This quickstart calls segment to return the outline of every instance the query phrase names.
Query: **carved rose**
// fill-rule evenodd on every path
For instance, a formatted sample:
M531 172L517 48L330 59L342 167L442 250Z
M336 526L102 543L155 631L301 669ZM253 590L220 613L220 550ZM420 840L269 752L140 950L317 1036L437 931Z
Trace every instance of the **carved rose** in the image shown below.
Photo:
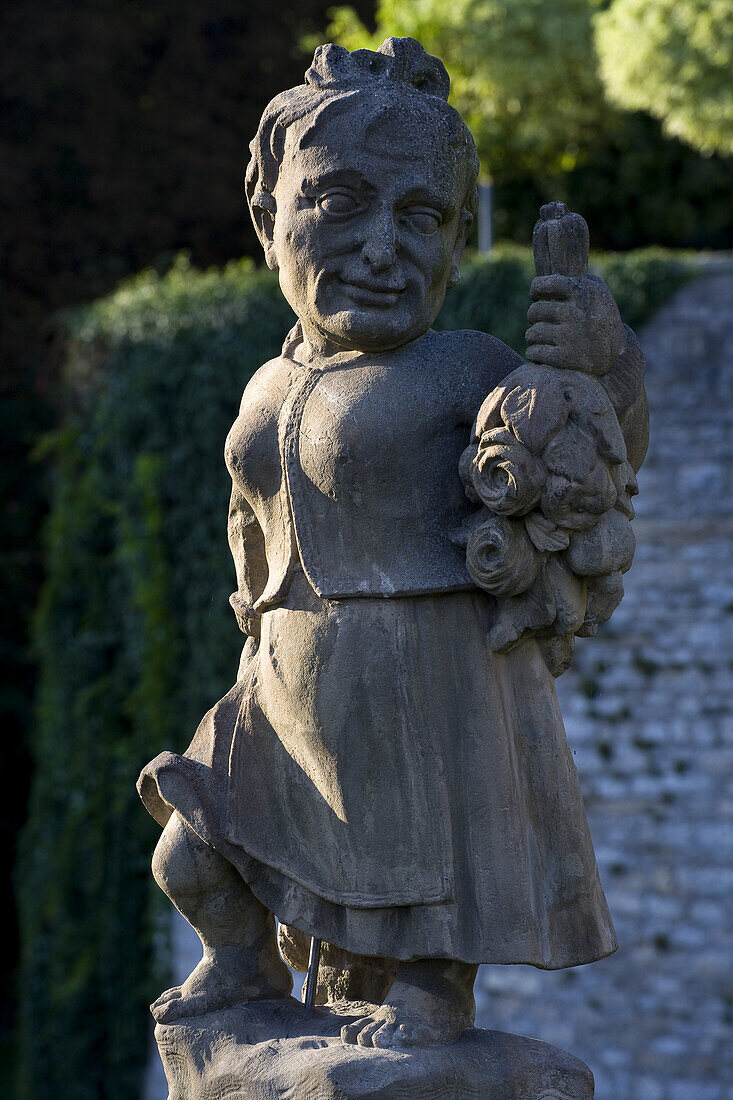
M476 492L473 482L473 464L478 452L478 447L475 443L471 443L463 452L459 461L459 475L463 483L466 496L474 503L478 503L480 498Z
M468 572L476 584L499 599L488 642L496 652L508 652L530 634L537 637L547 666L556 677L571 664L575 635L591 636L612 613L623 595L622 574L630 567L635 543L629 520L634 516L631 498L638 490L621 428L609 396L597 378L574 371L525 363L488 395L479 412L470 446L463 453L459 470L470 501L481 500L492 515L486 519L475 515L464 530Z
M609 620L613 612L622 600L624 592L622 574L618 572L589 579L587 603L584 622L578 632L580 636L587 637L596 635L599 625Z
M582 484L564 477L550 475L542 492L541 507L545 516L558 526L571 531L579 531L592 527L614 502L616 496L608 470L600 461L595 468L592 477Z
M617 490L608 466L598 454L596 441L575 422L568 420L562 429L543 450L543 457L549 472L541 496L541 510L546 517L558 526L567 530L583 530L590 527L616 503Z
M536 578L540 559L525 531L524 523L497 515L492 516L475 528L468 541L466 552L466 559L468 572L477 585L486 591L498 597L515 596L528 590Z
M499 428L487 432L482 436L473 467L473 484L479 497L489 509L503 515L523 515L529 512L539 500L547 473L544 462L535 456L507 429Z
M630 568L635 548L635 538L629 521L621 512L614 508L601 517L591 528L572 535L566 555L566 559L571 569L580 576L594 576L616 573L624 573Z

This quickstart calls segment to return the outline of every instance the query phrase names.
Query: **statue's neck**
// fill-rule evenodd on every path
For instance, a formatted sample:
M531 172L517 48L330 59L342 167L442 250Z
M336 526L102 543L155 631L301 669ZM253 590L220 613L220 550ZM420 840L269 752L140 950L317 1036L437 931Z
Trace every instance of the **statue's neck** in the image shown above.
M323 368L334 367L351 363L363 357L371 358L394 355L414 345L426 335L425 333L404 343L391 348L363 348L345 347L319 331L303 324L302 328L303 336L302 342L298 347L295 356L302 363Z

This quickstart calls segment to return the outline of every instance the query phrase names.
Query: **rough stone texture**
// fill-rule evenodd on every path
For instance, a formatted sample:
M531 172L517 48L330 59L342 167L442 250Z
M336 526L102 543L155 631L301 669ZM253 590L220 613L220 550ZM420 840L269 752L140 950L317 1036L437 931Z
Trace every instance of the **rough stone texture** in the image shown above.
M294 1002L290 1008L277 1003L228 1010L171 1025L157 1025L156 1036L171 1087L169 1100L246 1100L376 1100L474 1100L593 1100L593 1074L580 1060L547 1044L503 1033L470 1029L454 1044L417 1051L376 1051L342 1044L338 1034L343 1023L355 1018L353 1004L348 1015L320 1008L310 1015Z
M729 266L711 272L680 291L640 336L647 357L652 436L649 455L639 478L636 561L625 579L626 599L595 639L577 644L575 666L558 684L568 736L580 775L600 868L621 947L615 955L593 966L546 974L524 967L483 967L476 985L480 1025L524 1032L570 1049L593 1065L598 1100L728 1100L733 1094L733 944L731 910L733 891L733 539L733 272Z

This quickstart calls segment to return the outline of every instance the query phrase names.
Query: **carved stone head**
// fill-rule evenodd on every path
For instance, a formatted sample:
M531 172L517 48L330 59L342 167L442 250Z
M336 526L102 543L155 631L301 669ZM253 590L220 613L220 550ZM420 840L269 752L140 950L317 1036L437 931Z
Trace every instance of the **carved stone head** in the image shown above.
M447 102L449 79L443 64L411 39L389 39L376 52L361 50L351 53L336 45L318 47L303 85L278 95L266 108L251 148L246 184L249 207L270 268L278 269L282 292L300 319L306 339L315 349L329 347L382 351L399 346L425 333L439 311L447 288L458 280L460 260L476 206L477 153L471 135L457 112Z

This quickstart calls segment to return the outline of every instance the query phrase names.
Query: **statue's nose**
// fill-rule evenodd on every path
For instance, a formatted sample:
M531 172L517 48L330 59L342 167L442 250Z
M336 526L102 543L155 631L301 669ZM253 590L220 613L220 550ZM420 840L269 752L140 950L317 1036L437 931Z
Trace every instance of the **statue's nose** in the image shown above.
M377 271L383 270L393 265L396 260L396 233L392 211L383 209L377 213L370 223L362 251L362 257L372 270Z

